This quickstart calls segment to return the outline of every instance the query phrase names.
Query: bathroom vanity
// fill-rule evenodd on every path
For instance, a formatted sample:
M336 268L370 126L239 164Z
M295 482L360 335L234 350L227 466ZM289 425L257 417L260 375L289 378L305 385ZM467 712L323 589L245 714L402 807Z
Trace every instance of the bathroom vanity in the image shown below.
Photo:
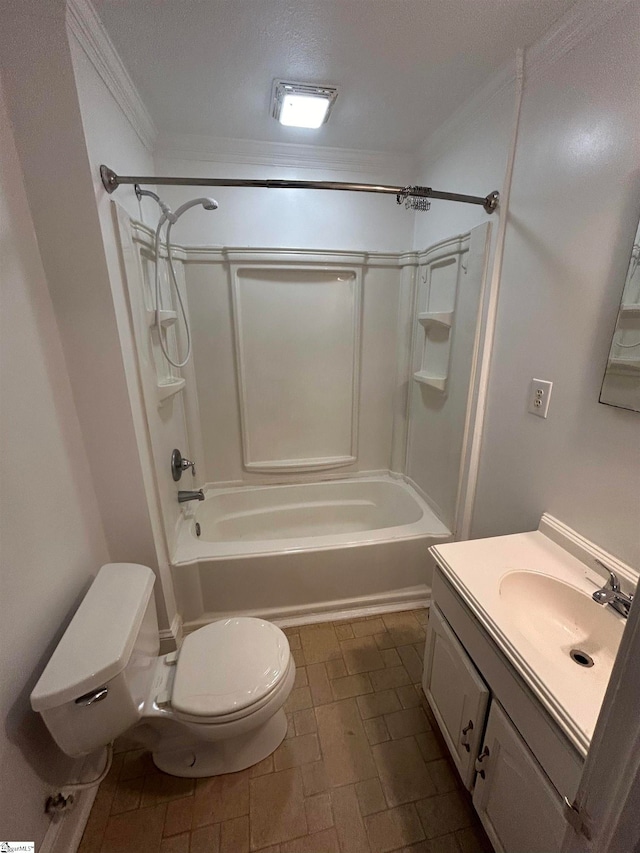
M430 548L436 561L422 686L457 768L495 850L510 853L552 853L561 849L571 807L578 787L583 766L626 620L609 606L596 604L591 595L610 578L606 566L615 572L624 591L633 592L638 576L629 568L550 516L544 515L536 532L440 545Z

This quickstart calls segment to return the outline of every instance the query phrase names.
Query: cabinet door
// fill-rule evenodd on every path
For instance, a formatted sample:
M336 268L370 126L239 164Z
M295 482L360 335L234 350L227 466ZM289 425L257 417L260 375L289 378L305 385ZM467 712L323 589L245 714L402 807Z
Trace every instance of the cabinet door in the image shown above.
M567 825L560 796L550 782L500 705L492 700L482 751L476 765L478 770L473 798L474 806L497 853L559 853Z
M474 777L474 762L478 753L483 731L489 692L470 659L436 606L432 605L430 611L426 644L423 677L423 688L465 787L471 791Z

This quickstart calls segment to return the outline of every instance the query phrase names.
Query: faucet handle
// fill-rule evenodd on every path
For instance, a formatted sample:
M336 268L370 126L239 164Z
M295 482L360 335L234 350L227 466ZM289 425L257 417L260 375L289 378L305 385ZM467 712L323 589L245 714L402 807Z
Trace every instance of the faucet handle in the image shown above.
M606 571L609 575L609 582L612 592L620 592L620 585L618 577L616 573L600 560L598 558L594 558L594 561Z
M192 476L195 476L196 472L195 466L195 462L189 460L183 457L181 463L182 472L187 470L187 469L191 468L192 472Z
M195 463L183 457L179 449L174 449L171 456L171 467L173 480L177 482L181 477L183 472L190 468L192 469L192 475L195 476Z

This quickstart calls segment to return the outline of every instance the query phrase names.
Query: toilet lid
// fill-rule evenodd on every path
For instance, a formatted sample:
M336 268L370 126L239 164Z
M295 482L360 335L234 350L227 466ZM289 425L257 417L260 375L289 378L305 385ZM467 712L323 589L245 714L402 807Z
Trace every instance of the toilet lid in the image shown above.
M179 654L171 700L172 708L187 715L208 717L227 714L251 706L271 692L283 677L288 667L290 654L287 638L278 627L264 620L247 617L236 617L221 620L199 629L185 638Z

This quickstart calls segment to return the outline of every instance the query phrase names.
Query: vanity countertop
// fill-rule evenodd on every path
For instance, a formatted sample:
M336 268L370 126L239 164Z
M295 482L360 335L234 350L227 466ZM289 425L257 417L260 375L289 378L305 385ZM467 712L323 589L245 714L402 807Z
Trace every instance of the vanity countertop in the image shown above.
M631 569L549 516L544 515L538 531L434 546L431 551L448 581L580 753L586 756L626 621L609 607L597 604L590 596L606 581L604 568L598 570L595 555L616 572L627 590L632 588L638 577ZM580 665L569 655L572 650L587 654L578 659L594 665Z

